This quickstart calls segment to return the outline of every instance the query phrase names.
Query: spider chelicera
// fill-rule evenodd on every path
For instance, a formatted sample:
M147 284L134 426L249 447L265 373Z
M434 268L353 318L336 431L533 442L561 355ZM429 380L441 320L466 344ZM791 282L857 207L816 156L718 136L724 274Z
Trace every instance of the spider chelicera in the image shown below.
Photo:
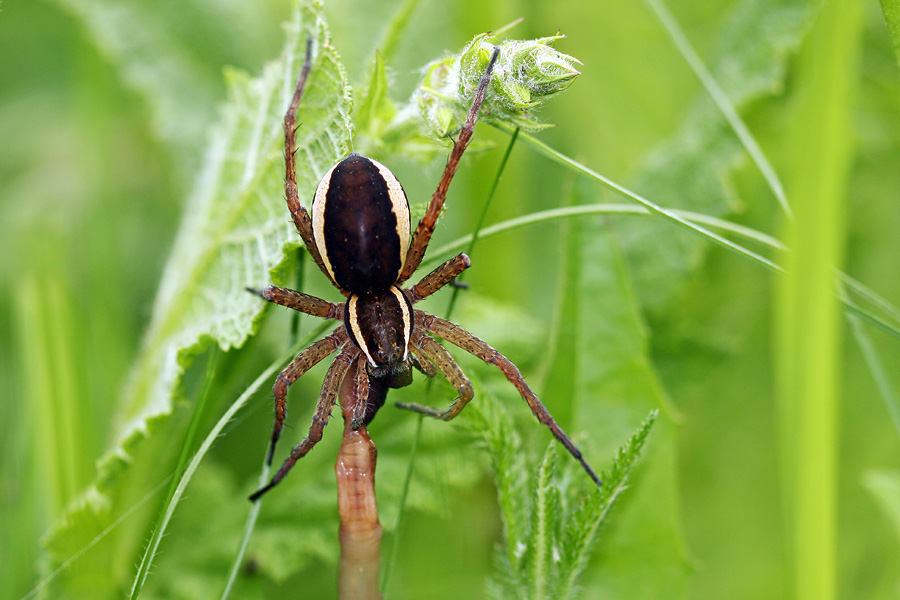
M519 392L536 416L581 464L598 486L601 482L576 446L561 429L509 359L460 326L412 307L452 281L471 264L465 253L448 260L409 288L401 287L417 269L425 253L450 184L471 137L500 48L495 48L427 211L411 236L408 201L398 179L382 164L354 153L332 167L317 186L310 215L299 202L296 179L295 148L296 112L310 71L312 40L308 40L305 62L284 120L287 205L297 229L315 263L346 298L346 302L334 303L296 291L275 286L254 292L269 301L317 317L344 322L328 335L305 349L278 375L274 387L275 419L267 461L270 465L285 420L287 388L316 364L338 350L337 357L328 369L307 437L295 447L268 484L249 497L254 501L281 481L299 459L306 455L321 438L343 379L352 375L359 399L350 425L354 429L370 422L385 401L387 390L411 384L413 366L431 377L443 372L459 394L445 411L413 403L396 406L445 420L453 419L473 397L473 386L451 355L432 335L447 341L499 368Z

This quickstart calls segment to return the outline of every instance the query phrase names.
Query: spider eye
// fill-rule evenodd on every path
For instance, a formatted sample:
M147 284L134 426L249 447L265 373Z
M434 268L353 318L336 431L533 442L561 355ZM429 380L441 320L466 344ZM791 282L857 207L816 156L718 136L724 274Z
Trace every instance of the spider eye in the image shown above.
M336 283L342 288L354 294L367 294L374 291L386 291L397 280L410 244L410 220L408 202L401 184L389 169L378 162L357 154L352 154L328 171L317 187L312 208L313 234L325 267Z

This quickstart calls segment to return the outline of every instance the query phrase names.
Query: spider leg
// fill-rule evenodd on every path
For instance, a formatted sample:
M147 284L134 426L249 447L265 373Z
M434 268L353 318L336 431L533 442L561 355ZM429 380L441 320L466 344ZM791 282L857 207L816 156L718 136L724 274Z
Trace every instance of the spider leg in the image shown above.
M415 303L431 295L446 285L450 283L466 269L472 264L469 258L466 254L460 254L455 257L450 259L436 268L422 279L416 284L404 290L411 303Z
M310 37L307 41L305 60L289 107L284 117L284 127L285 147L284 151L285 167L285 193L287 204L294 224L313 260L330 281L334 282L325 267L314 238L311 220L307 211L299 201L296 177L296 134L297 124L296 113L310 72L313 41Z
M525 381L518 369L512 362L485 342L463 328L446 320L415 309L415 322L416 326L454 344L486 362L499 368L510 382L514 385L539 421L547 426L555 437L564 445L571 455L579 461L585 470L599 487L601 482L589 465L581 452L555 421L549 412Z
M286 399L288 387L294 383L297 379L348 341L348 337L344 329L341 325L331 334L312 344L295 357L287 367L277 376L273 389L275 401L275 417L268 456L267 463L271 464L273 458L275 447L280 436L286 415Z
M291 469L297 461L307 454L322 438L324 428L328 423L338 390L351 364L357 357L360 351L347 342L340 354L335 358L326 375L313 417L311 426L308 435L292 449L290 456L286 459L268 484L251 495L250 500L255 501L281 481Z
M435 365L427 358L419 347L415 345L410 345L411 355L409 359L412 366L424 374L428 377L436 377L439 373L439 371ZM415 335L415 330L412 334Z
M262 291L246 288L250 292L255 294L271 302L306 314L323 318L342 321L344 305L330 302L295 290L273 286L268 286Z
M354 408L350 426L352 430L356 430L365 422L369 393L369 377L366 368L366 358L360 353L355 366L354 384L356 387L356 392L357 402Z
M464 124L453 146L444 171L424 216L417 226L411 241L403 268L395 285L399 286L409 278L419 266L434 230L437 219L440 214L449 186L459 165L460 160L473 134L475 122L480 108L483 102L486 90L490 82L492 71L499 54L499 48L495 47L485 72L480 81L476 93Z
M409 410L447 421L457 416L473 396L473 389L471 383L457 363L446 349L430 336L420 332L415 332L410 344L420 349L446 376L451 383L457 390L458 396L446 410L442 410L414 403L396 403L397 408Z

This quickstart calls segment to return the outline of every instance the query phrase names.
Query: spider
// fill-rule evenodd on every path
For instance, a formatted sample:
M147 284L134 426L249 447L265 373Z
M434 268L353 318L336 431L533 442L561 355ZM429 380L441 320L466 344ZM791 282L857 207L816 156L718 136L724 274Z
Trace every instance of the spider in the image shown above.
M289 107L284 117L286 184L286 199L293 221L315 263L347 300L337 304L290 289L270 285L261 291L247 289L271 302L317 317L344 322L331 332L299 353L277 377L273 389L275 400L275 418L267 460L269 465L285 422L287 388L317 363L338 352L326 374L308 435L295 447L268 484L249 496L253 502L281 481L299 459L306 455L322 437L344 377L353 377L359 399L350 424L354 430L370 422L385 401L387 390L411 384L413 366L430 377L442 372L459 393L450 406L443 410L412 403L397 403L399 407L448 421L456 416L473 397L473 386L449 352L431 336L437 336L499 368L519 392L536 416L579 462L598 486L602 484L575 445L554 420L512 362L478 337L452 322L413 308L413 304L437 292L470 266L470 259L463 253L443 263L411 287L402 287L419 265L425 253L450 184L471 137L500 48L495 48L425 215L411 235L408 201L400 182L383 164L353 152L329 170L317 186L310 215L299 202L296 179L295 148L296 113L311 68L312 40L307 41L306 58Z

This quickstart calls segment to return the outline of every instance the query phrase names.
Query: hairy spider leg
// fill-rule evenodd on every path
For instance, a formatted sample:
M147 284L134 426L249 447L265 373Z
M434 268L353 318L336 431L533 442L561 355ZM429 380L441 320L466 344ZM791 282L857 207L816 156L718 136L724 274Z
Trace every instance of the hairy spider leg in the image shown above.
M474 393L471 383L455 360L445 348L433 338L419 331L415 331L410 343L421 350L447 378L457 391L458 396L446 410L440 410L435 408L414 403L395 403L398 408L414 411L447 421L458 415L469 401L473 398Z
M331 302L294 290L271 285L260 291L250 288L245 288L250 292L260 296L268 301L312 316L333 320L343 321L344 305Z
M492 71L499 54L499 47L495 47L485 72L480 81L476 93L464 124L455 142L440 180L424 216L418 225L411 240L405 261L396 285L401 286L415 271L421 262L434 231L434 227L439 216L450 184L458 167L461 158L473 134L476 120L491 78Z
M463 328L451 322L415 309L415 323L418 328L433 334L459 347L489 364L496 366L516 388L539 421L548 427L552 433L581 464L584 469L599 487L602 482L589 465L581 452L555 421L549 412L528 385L515 365L508 359L488 344Z
M286 404L287 390L297 379L340 347L348 342L348 337L343 326L339 326L331 334L312 344L296 356L286 368L280 372L276 379L273 389L275 401L275 419L267 461L268 465L272 463L275 447L280 436L286 416Z
M358 357L361 352L349 343L345 343L343 349L334 360L326 374L319 399L317 403L308 435L292 449L290 456L286 459L268 484L250 496L250 501L255 501L282 480L298 460L304 456L321 440L324 428L328 423L338 390L351 365Z
M336 284L325 267L314 237L311 220L307 211L299 201L296 177L296 133L297 125L296 114L306 83L310 71L313 39L309 38L307 42L305 60L289 107L284 117L284 128L285 146L284 150L285 166L285 194L288 207L297 230L314 261L327 278L346 296L349 295Z
M459 254L439 266L423 278L416 284L404 290L411 303L415 303L431 295L446 285L452 283L455 278L472 264L469 258L466 254Z
M411 351L410 362L414 367L428 377L434 377L438 375L439 371L435 365L427 358L421 349L414 345L410 345L410 349Z
M354 431L364 424L367 408L369 392L369 377L365 367L365 359L360 355L355 367L354 383L356 388L356 392L357 402L354 408L350 426Z

